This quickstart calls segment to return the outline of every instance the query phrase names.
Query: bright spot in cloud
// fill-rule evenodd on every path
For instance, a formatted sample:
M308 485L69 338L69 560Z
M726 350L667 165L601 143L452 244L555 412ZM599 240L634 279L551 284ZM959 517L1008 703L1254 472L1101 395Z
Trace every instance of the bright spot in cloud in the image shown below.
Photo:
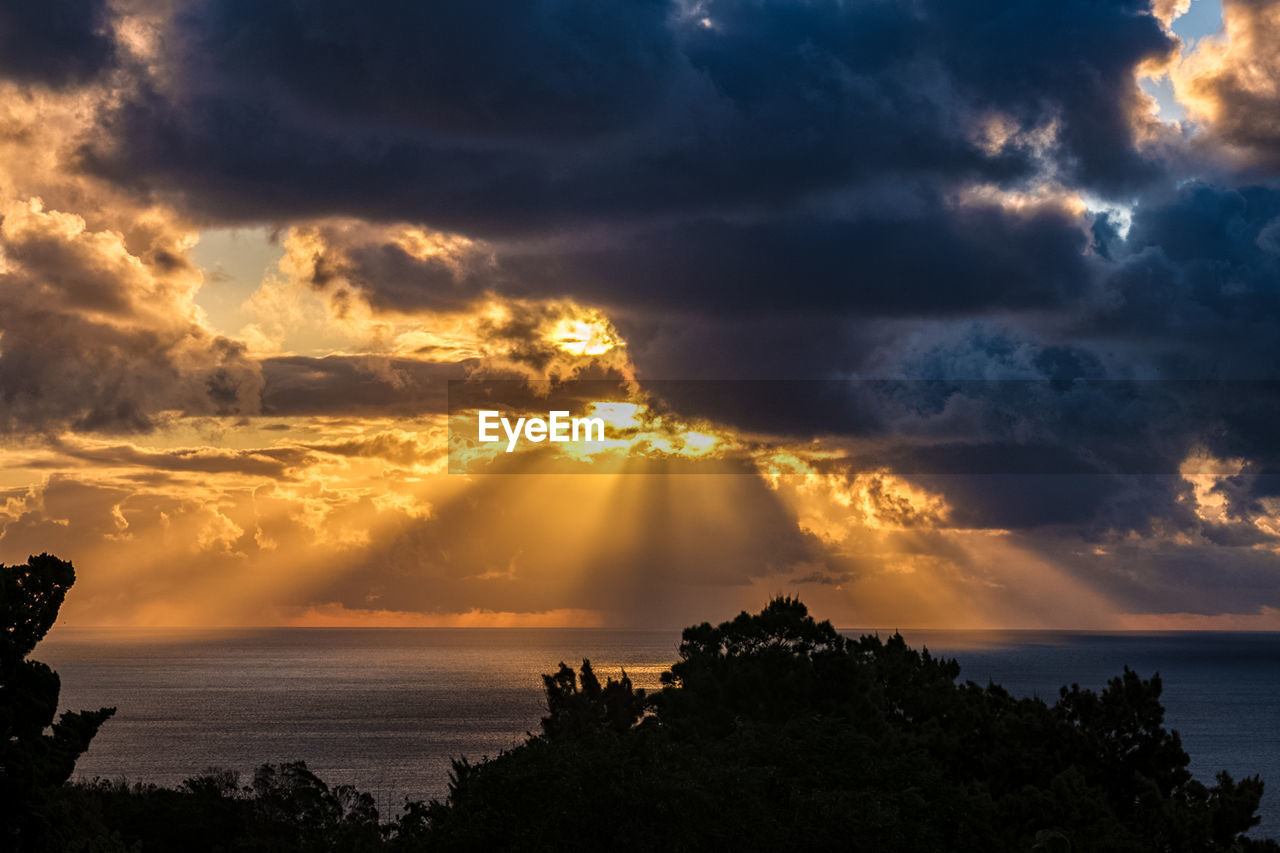
M596 315L583 318L564 318L557 321L546 334L546 340L564 352L576 356L597 356L608 352L623 343L603 316Z
M1116 224L1118 234L1122 239L1126 238L1132 225L1134 204L1119 204L1102 200L1098 198L1084 193L1081 198L1087 211L1095 215L1108 215Z

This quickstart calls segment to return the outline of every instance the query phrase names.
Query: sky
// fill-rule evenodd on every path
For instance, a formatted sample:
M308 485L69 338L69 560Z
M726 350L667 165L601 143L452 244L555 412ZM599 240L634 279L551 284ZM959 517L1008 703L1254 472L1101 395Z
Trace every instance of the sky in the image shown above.
M65 0L0 7L0 561L48 551L75 563L79 579L61 614L66 624L146 626L685 626L794 594L837 625L887 628L1280 629L1280 450L1274 430L1280 359L1280 3L1261 0L973 0L676 0L373 4L348 0ZM604 460L526 455L458 472L448 408L450 387L516 386L528 406L586 379L608 392L578 403L607 416L621 437ZM695 473L653 474L652 461L712 465Z

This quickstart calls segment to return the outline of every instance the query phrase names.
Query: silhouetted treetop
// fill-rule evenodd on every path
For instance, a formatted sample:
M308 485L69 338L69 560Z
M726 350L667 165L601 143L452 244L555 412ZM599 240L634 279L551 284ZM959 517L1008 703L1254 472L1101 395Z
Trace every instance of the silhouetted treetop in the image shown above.
M782 651L804 656L818 653L843 651L847 641L828 621L819 623L809 616L807 607L797 599L790 597L777 597L769 602L761 613L753 615L743 611L734 619L713 627L707 622L683 630L679 653L682 661L758 654L767 651Z
M1248 840L1263 786L1257 778L1236 782L1223 773L1212 787L1193 780L1177 734L1164 729L1158 676L1146 681L1128 669L1098 693L1072 686L1051 706L1036 698L1017 699L998 686L959 682L960 664L910 647L900 635L847 639L792 598L776 598L757 614L742 613L731 621L687 628L661 692L645 698L625 677L602 686L586 660L578 676L564 664L545 680L549 713L541 736L483 763L456 762L448 799L406 816L403 837L419 839L415 850L539 849L544 850L770 850L854 849L878 851L1159 851L1163 853L1280 851L1274 843ZM582 817L591 816L592 833L582 832Z
M803 851L833 849L897 853L1081 853L1280 853L1280 845L1248 838L1264 787L1257 777L1237 782L1222 772L1211 787L1192 778L1178 735L1164 727L1160 678L1144 679L1128 668L1097 693L1072 685L1053 703L1013 696L998 686L961 682L959 663L911 648L901 636L845 638L793 598L775 598L759 613L687 629L660 692L648 696L625 675L601 683L587 659L576 672L565 664L544 678L547 706L541 733L490 760L455 760L446 800L407 804L398 820L381 824L372 799L349 786L326 784L302 763L263 765L243 787L235 773L215 772L189 780L178 790L100 782L55 788L45 776L44 799L18 797L25 828L42 828L54 843L22 849L109 853L266 851L320 853L475 851ZM11 749L40 751L53 741L29 728Z
M43 553L20 566L0 565L0 618L4 619L0 640L0 799L6 806L0 819L0 836L11 850L41 849L50 831L45 807L52 791L70 779L77 758L83 753L102 724L116 711L110 707L96 711L64 712L55 723L61 680L46 664L25 659L53 625L68 590L76 581L72 564Z
M570 668L561 661L557 674L543 676L549 714L542 719L543 732L547 738L559 738L596 730L606 727L616 732L624 732L637 722L643 713L646 703L645 690L635 690L624 669L619 680L609 679L602 687L588 660L583 659L580 680Z
M5 627L0 640L0 666L10 666L21 662L35 647L53 625L67 592L74 583L75 575L72 565L46 553L31 557L25 565L0 566L0 623Z

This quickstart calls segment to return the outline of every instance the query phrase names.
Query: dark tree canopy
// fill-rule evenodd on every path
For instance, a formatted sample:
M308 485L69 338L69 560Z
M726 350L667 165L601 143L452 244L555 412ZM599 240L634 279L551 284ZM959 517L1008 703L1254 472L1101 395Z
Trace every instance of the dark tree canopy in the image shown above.
M348 786L328 786L301 763L263 766L243 787L234 772L215 770L176 789L102 782L64 786L42 808L56 842L45 849L85 851L277 851L353 853L364 851L548 851L853 850L880 853L1082 853L1280 853L1275 842L1248 839L1263 789L1257 777L1237 782L1223 772L1211 787L1192 778L1178 735L1164 727L1160 679L1126 670L1098 693L1072 685L1054 703L1014 697L998 686L959 682L959 664L908 647L901 636L846 638L791 598L778 598L758 614L686 628L676 661L653 696L634 688L626 674L601 684L588 661L544 677L548 709L540 734L490 760L457 760L445 801L407 802L399 819L381 823L372 798ZM69 565L53 561L36 597L54 610L70 582ZM34 606L20 621L37 641L52 619ZM42 784L66 778L62 764Z
M998 686L959 682L960 665L908 647L902 637L846 639L827 622L817 623L798 600L778 597L758 614L688 628L660 693L646 698L625 679L601 687L588 662L583 662L579 690L568 666L546 679L549 708L543 735L480 765L458 762L447 801L406 816L423 850L782 850L849 849L875 851L1278 851L1276 844L1247 839L1263 788L1258 778L1236 782L1223 772L1212 787L1193 780L1177 734L1164 729L1158 675L1146 681L1128 669L1100 692L1064 687L1057 703L1015 698Z
M47 799L52 791L69 780L78 757L84 752L101 725L116 711L112 707L95 711L65 712L55 721L60 691L59 676L45 664L26 658L53 625L66 594L76 579L73 565L47 554L30 557L26 565L0 566L0 714L0 802L5 803L0 828L7 846L35 849L39 839L48 835Z

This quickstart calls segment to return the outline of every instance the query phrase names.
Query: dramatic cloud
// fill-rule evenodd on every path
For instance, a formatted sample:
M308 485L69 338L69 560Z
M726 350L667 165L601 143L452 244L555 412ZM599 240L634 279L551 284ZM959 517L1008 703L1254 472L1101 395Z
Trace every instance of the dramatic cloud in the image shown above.
M1258 165L1273 174L1280 166L1280 88L1277 84L1280 67L1275 45L1280 35L1280 5L1272 0L1223 0L1223 34L1202 41L1193 52L1173 68L1172 79L1178 95L1192 116L1206 124L1211 137L1230 146L1247 163Z
M79 429L150 430L158 416L167 412L189 415L249 414L258 411L261 382L258 366L246 359L241 344L213 334L201 324L189 300L200 279L181 257L181 234L172 234L157 221L149 245L131 251L119 232L90 232L81 216L44 209L38 199L7 205L0 228L0 323L0 397L5 405L0 427L8 431L56 429L69 425Z
M0 116L6 131L0 139L0 351L0 429L7 433L56 432L63 429L147 431L168 417L251 414L259 410L260 372L241 343L210 330L193 300L203 276L186 256L198 235L189 223L165 207L139 206L71 167L71 140L91 122L96 96L90 92L23 91L6 84L0 86Z
M574 621L671 625L789 589L847 623L1109 627L1272 619L1280 606L1280 387L1280 142L1274 49L1280 2L1226 0L1222 33L1195 41L1174 35L1188 0L949 2L670 0L373 6L348 0L112 0L0 10L0 399L5 458L0 506L0 558L56 548L85 567L73 616L82 621L158 623ZM707 459L733 456L736 475L549 474L545 457L491 460L487 475L449 474L448 382L516 381L530 406L550 384L603 379L625 396L626 450L697 456L671 432L696 429ZM201 231L236 228L254 248L242 257L198 261Z
M13 3L0 8L0 75L21 81L58 86L85 80L103 71L114 57L115 47L108 20L106 0L57 0L57 2Z
M1153 172L1134 147L1132 116L1143 98L1133 77L1139 63L1165 58L1175 44L1139 2L996 5L959 9L954 4L645 2L620 10L572 0L530 5L518 1L478 10L375 9L342 0L307 6L210 0L183 6L166 25L153 68L88 149L102 170L181 195L232 218L251 219L340 212L420 220L438 228L485 234L658 217L721 214L777 205L884 178L1005 181L1034 176L1050 165L1092 187L1132 187Z

